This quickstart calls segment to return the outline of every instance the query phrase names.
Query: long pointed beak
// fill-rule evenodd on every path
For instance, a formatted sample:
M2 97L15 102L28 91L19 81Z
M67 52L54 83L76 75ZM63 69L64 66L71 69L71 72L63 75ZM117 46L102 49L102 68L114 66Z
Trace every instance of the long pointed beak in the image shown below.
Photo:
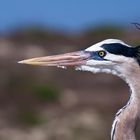
M90 57L90 53L85 51L79 51L77 52L68 53L64 54L56 55L48 56L40 57L29 59L23 60L18 62L18 63L27 64L33 65L46 66L55 66L60 67L75 66L86 64L86 62Z

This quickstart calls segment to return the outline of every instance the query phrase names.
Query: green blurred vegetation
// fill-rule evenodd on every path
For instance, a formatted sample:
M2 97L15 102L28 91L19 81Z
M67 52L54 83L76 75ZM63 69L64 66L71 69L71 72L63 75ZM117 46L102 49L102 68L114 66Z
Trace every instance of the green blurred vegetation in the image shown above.
M27 127L32 126L36 126L42 124L44 121L43 115L42 117L40 114L40 110L45 104L45 106L51 104L59 103L60 93L61 93L59 89L54 85L50 85L50 83L46 84L42 83L39 83L36 79L33 73L31 74L30 72L32 71L28 71L28 73L26 72L21 75L17 72L19 74L14 74L15 72L10 75L7 85L7 94L6 94L2 96L6 96L6 99L9 100L9 104L15 108L15 114L12 114L13 118L13 120L17 122L19 125L21 124ZM3 98L5 101L5 97L1 97L1 101ZM47 121L46 116L45 119L45 124Z
M36 97L37 100L44 102L54 102L58 101L58 100L60 96L59 94L60 94L58 90L57 88L56 90L56 87L44 85L35 85L37 86L32 86L32 92L33 90L32 95Z
M39 125L43 123L43 120L39 114L39 112L38 112L34 109L32 109L28 107L26 108L19 108L19 110L17 112L16 116L17 122L18 122L23 125L25 125L29 127L29 126L33 126L31 127Z

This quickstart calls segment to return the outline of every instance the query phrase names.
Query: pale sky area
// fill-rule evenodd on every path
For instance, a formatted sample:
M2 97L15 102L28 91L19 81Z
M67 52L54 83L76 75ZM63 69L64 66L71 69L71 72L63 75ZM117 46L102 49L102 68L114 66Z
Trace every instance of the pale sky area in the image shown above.
M35 24L42 25L46 27L50 27L55 28L60 30L71 31L81 30L88 27L88 26L101 24L110 23L120 24L128 26L133 22L140 22L140 0L0 0L0 31L7 31L18 26L31 24Z

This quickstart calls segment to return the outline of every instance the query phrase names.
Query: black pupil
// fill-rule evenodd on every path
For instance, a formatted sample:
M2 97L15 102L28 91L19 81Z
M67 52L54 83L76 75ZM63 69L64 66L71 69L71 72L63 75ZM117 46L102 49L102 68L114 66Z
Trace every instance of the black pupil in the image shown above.
M101 57L105 56L105 52L104 51L100 51L99 54Z

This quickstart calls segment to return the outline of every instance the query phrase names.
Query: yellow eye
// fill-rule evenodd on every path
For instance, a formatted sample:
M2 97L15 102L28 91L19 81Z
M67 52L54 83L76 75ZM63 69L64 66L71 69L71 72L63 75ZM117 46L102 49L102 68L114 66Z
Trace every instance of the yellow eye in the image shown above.
M104 57L106 54L106 52L104 51L99 51L98 54L100 57Z

